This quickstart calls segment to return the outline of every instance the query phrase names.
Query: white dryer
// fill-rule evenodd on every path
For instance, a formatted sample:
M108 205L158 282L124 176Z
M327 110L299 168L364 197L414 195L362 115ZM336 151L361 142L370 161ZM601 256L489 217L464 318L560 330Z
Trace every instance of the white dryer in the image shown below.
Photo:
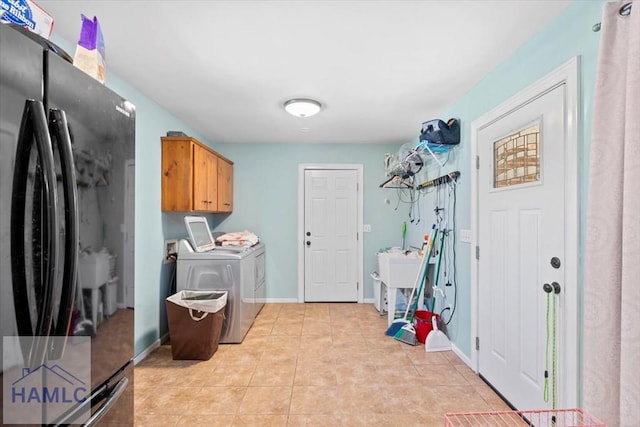
M228 291L228 297L225 309L225 319L219 343L241 343L258 313L264 304L265 296L265 244L259 243L251 247L220 247L204 252L196 252L188 240L182 239L179 243L177 266L176 286L178 291L186 289L197 290L219 290Z

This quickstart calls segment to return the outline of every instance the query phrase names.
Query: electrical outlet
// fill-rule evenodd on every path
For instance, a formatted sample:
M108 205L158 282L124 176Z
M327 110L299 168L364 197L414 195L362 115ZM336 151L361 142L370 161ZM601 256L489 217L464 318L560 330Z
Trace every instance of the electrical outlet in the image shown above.
M465 243L471 243L471 230L469 229L460 229L459 232L459 238L460 242Z
M363 232L364 232L368 233L372 231L372 229L371 224L364 224L363 227Z
M178 250L178 241L175 239L165 240L165 246L163 264L167 264L175 262L175 258L170 255L174 254L177 254Z

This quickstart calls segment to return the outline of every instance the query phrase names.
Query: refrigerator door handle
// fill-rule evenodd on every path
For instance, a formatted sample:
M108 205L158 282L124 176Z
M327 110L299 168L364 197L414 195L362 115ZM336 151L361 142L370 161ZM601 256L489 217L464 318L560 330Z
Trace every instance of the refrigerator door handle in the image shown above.
M98 402L102 402L101 406L81 425L84 427L89 427L93 426L101 420L104 416L113 406L121 396L126 389L129 382L128 377L122 377L113 387L103 386L89 397L77 405L71 410L63 415L55 421L47 425L47 427L58 427L67 426L71 424L76 424L80 422L79 417L89 411L91 411L92 406Z
M72 150L72 146L65 111L57 109L49 109L49 130L53 141L57 145L59 154L64 203L64 262L60 298L57 318L53 325L52 335L60 337L68 337L76 292L77 279L79 240L78 203L75 163ZM51 345L49 353L49 360L56 360L62 357L66 343L66 339L62 340L54 340Z
M97 411L93 413L87 422L82 425L88 427L92 427L96 425L109 411L113 405L115 405L118 400L127 387L127 384L129 384L129 378L125 377L118 382L105 399L104 403L99 407Z
M11 265L14 303L19 337L34 337L29 344L24 338L20 340L26 367L33 368L43 365L52 321L52 292L57 281L56 268L58 261L58 236L60 231L57 210L58 205L53 154L44 107L41 101L26 100L21 123L17 145L13 180L11 208ZM44 206L42 257L43 270L42 289L40 301L35 301L37 308L37 320L34 330L31 321L25 254L25 219L29 165L34 140L41 172L41 183Z
M112 407L117 401L125 390L127 386L129 381L126 376L119 381L111 391L104 402L89 419L83 426L86 427L91 427L97 424L102 418Z

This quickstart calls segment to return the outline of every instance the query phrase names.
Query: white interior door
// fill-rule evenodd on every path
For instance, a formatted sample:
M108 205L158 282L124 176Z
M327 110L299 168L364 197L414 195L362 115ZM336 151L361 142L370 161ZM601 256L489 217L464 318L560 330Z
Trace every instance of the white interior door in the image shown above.
M125 234L124 243L124 252L125 257L124 264L124 276L123 280L124 288L124 302L126 307L130 308L134 308L134 260L135 240L134 236L135 208L135 164L133 160L127 160L125 167L125 219L124 230Z
M551 407L543 401L546 325L546 294L542 289L544 283L557 282L564 286L565 238L565 85L559 85L478 131L477 138L479 160L478 175L478 243L479 249L478 272L479 372L517 409L530 409ZM557 269L550 262L554 256L561 261Z
M313 169L304 171L304 302L356 302L358 297L358 173L355 169L337 170L326 170Z

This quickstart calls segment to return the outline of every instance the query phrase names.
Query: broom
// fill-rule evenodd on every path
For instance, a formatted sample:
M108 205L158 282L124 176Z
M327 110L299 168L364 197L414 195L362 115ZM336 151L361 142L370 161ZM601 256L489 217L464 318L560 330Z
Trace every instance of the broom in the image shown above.
M438 232L434 225L432 230L436 230L433 233L433 239L430 240L428 247L427 256L422 259L426 259L426 263L422 264L424 265L423 271L420 271L418 277L420 281L420 285L416 299L411 305L412 309L410 318L407 323L402 326L393 336L396 340L415 346L417 343L416 331L413 325L413 319L418 306L418 300L422 292L423 287L426 280L429 262L431 257L434 245L433 242L437 236ZM409 310L404 314L406 319Z
M403 317L393 320L386 331L384 335L390 336L394 336L399 332L401 328L409 323L408 316L410 304L414 297L416 289L423 275L423 271L425 267L425 262L428 262L423 253L417 276L408 301L406 303L406 309ZM435 224L434 224L431 231L432 237L435 229ZM432 238L429 241L429 247L431 247ZM395 310L395 307L389 307L389 310Z

